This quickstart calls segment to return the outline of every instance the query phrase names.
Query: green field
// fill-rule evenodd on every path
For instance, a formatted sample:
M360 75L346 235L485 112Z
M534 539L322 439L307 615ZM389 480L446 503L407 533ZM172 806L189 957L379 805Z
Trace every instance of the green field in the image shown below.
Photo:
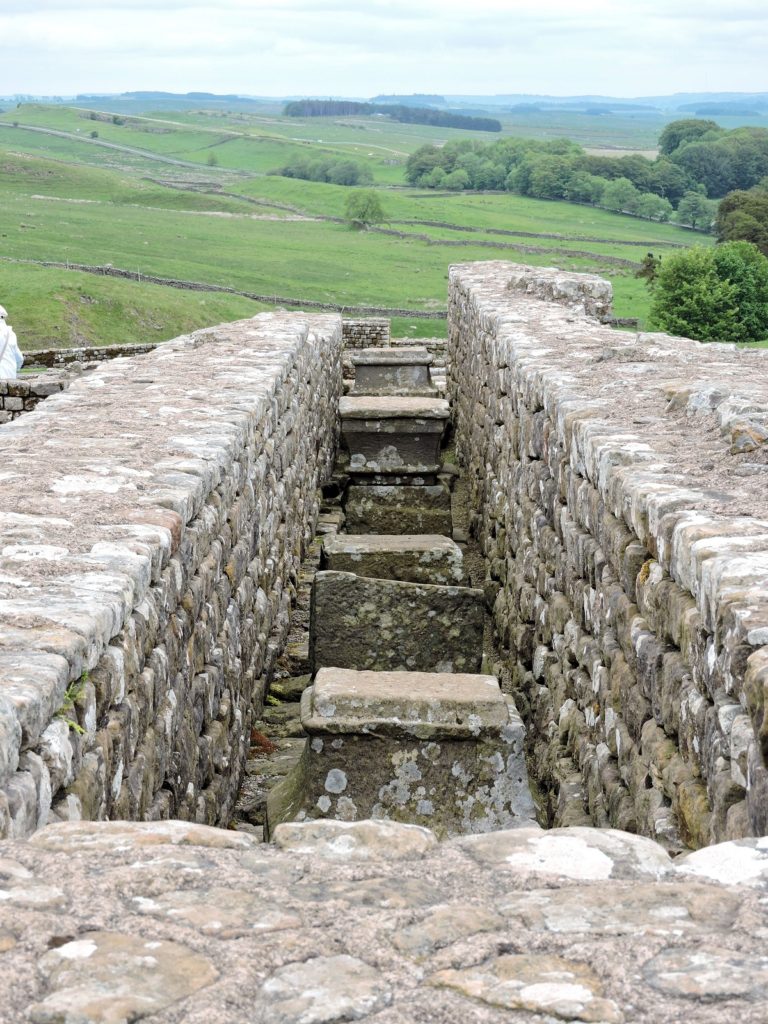
M671 225L653 223L584 206L523 198L507 193L439 193L404 187L403 166L407 154L423 143L484 134L392 123L381 118L287 119L274 112L162 111L113 123L111 115L67 107L30 105L0 114L0 301L8 308L23 348L52 344L138 342L157 339L279 305L286 297L348 306L367 305L428 311L445 309L448 267L451 263L497 259L600 273L614 281L617 316L646 318L648 293L632 271L647 250L663 253L671 246L712 243L708 238ZM350 188L272 176L267 173L298 154L353 155L370 165L388 221L378 230L356 232L339 222ZM138 274L230 288L271 298L262 302L208 291L182 291L156 284L39 266L45 262L119 268ZM445 333L445 321L407 317L393 323L394 332L424 337Z

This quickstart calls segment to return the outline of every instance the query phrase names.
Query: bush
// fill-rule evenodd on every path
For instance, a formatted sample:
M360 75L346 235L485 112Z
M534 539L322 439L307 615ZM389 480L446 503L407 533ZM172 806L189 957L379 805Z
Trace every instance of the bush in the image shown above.
M665 331L706 341L743 342L760 340L768 334L768 260L750 242L729 242L713 248L696 247L666 256L655 276L651 309L651 325Z
M270 173L291 178L349 186L369 184L372 180L372 174L369 168L354 161L345 159L322 158L317 160L311 160L301 157L288 164Z
M370 225L382 222L385 218L385 214L378 196L371 190L353 192L347 199L345 205L345 218L350 226L360 230L366 228Z
M736 191L729 194L721 201L717 212L716 227L718 241L746 240L755 244L764 255L768 256L768 190L761 187L745 191Z

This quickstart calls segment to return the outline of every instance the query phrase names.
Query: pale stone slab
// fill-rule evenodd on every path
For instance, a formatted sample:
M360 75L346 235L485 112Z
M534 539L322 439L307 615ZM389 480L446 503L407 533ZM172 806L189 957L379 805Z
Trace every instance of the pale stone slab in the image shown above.
M359 1020L389 1005L392 999L391 989L378 971L360 959L347 955L318 957L278 968L262 987L263 998L268 1008L266 1014L255 1018L275 1024L322 1024L334 1021Z
M757 838L748 838L718 844L695 851L682 857L675 861L675 869L683 875L715 881L725 884L738 884L758 888L768 888L768 836Z
M479 862L508 870L520 875L547 875L581 881L595 881L646 877L663 878L672 871L672 861L662 846L649 839L617 830L582 827L569 827L545 831L539 828L524 828L482 836L471 836L458 841L458 845Z
M398 929L392 940L394 947L404 953L414 956L422 957L462 939L484 932L503 930L507 923L503 917L489 908L484 908L468 903L459 902L433 908L424 919L415 924Z
M361 576L439 585L461 584L464 580L463 557L461 550L450 538L437 535L415 535L409 534L393 535L372 533L359 535L338 534L325 537L321 561L321 569L351 572Z
M38 964L50 991L44 999L29 1008L29 1019L36 1024L67 1024L71 1021L86 1024L119 1024L154 1014L213 983L219 975L208 959L178 943L105 932L84 932L75 940L64 944L45 954Z
M478 672L481 666L485 609L483 592L475 589L367 579L350 573L323 571L316 574L312 592L310 632L310 661L313 671L328 666L361 670L444 672Z
M406 348L374 347L361 350L352 354L351 361L354 366L370 365L375 366L398 366L421 365L429 366L434 362L433 357L426 348L418 346L410 346Z
M625 1018L618 1004L604 997L600 979L588 964L545 954L521 954L500 957L489 964L460 970L444 970L433 975L428 982L435 986L447 986L482 1002L512 1010L519 1010L551 1015L561 1020L592 1022L596 1024L622 1024Z
M747 957L740 951L705 944L693 949L674 947L666 949L643 965L643 975L650 986L666 994L679 998L704 1001L742 999L763 1003L768 993L768 955L763 954Z
M437 845L437 838L431 830L422 827L383 820L367 820L352 822L327 819L320 819L307 822L287 822L276 826L273 837L276 847L298 854L306 854L316 858L325 858L344 861L356 861L399 860L405 858L422 857Z
M440 737L477 737L482 733L501 729L508 724L510 712L495 676L454 673L356 671L334 668L321 668L302 702L302 723L309 734L358 732L365 731Z
M83 821L62 822L47 826L30 838L29 844L35 848L72 853L83 851L126 849L164 845L227 848L246 850L258 844L248 834L215 828L186 821L171 820L166 821L131 822L121 821L110 822L102 821L97 822Z
M404 482L411 478L418 483L432 485L440 468L440 444L449 414L448 402L442 399L409 397L345 397L340 400L341 431L342 443L348 455L348 470L354 479L362 477L385 483L388 477L395 477L394 482Z
M446 421L450 415L450 408L447 400L415 397L357 396L345 396L339 400L339 412L343 423L350 420L358 420L374 422L392 420L434 420L440 422Z
M741 906L739 896L714 886L691 883L663 883L635 880L614 883L611 888L611 899L606 899L605 889L600 886L573 886L566 888L536 889L514 893L501 903L498 909L517 925L561 935L588 935L615 936L638 934L665 936L676 939L683 935L710 934L713 928L726 932L732 927Z

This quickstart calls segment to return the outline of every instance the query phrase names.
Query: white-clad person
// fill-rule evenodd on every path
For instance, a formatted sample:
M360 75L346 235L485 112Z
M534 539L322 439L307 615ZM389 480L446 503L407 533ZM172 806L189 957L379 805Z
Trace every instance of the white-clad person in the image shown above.
M7 310L0 305L0 379L15 379L24 361L23 356L19 348L15 333L7 321Z

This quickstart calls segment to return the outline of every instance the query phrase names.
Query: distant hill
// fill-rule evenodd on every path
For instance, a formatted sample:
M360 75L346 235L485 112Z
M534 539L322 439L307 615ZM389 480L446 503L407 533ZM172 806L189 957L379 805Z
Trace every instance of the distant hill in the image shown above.
M493 95L447 94L445 98L448 104L454 104L509 108L514 107L535 106L540 108L586 106L597 105L615 110L623 108L668 111L693 109L707 103L728 104L737 104L741 107L759 108L768 102L768 92L754 93L690 93L635 97L616 97L601 95L581 95L571 96L536 94L497 94Z
M362 115L388 116L397 122L429 125L437 127L489 132L500 132L502 128L501 124L497 119L485 117L477 117L451 111L443 111L432 108L409 107L404 105L364 103L348 100L337 100L306 99L287 103L283 112L288 117L338 117Z
M446 106L446 101L443 96L430 94L417 94L403 95L393 94L391 95L379 95L372 98L370 102L375 103L393 104L407 106L423 107L436 106Z

